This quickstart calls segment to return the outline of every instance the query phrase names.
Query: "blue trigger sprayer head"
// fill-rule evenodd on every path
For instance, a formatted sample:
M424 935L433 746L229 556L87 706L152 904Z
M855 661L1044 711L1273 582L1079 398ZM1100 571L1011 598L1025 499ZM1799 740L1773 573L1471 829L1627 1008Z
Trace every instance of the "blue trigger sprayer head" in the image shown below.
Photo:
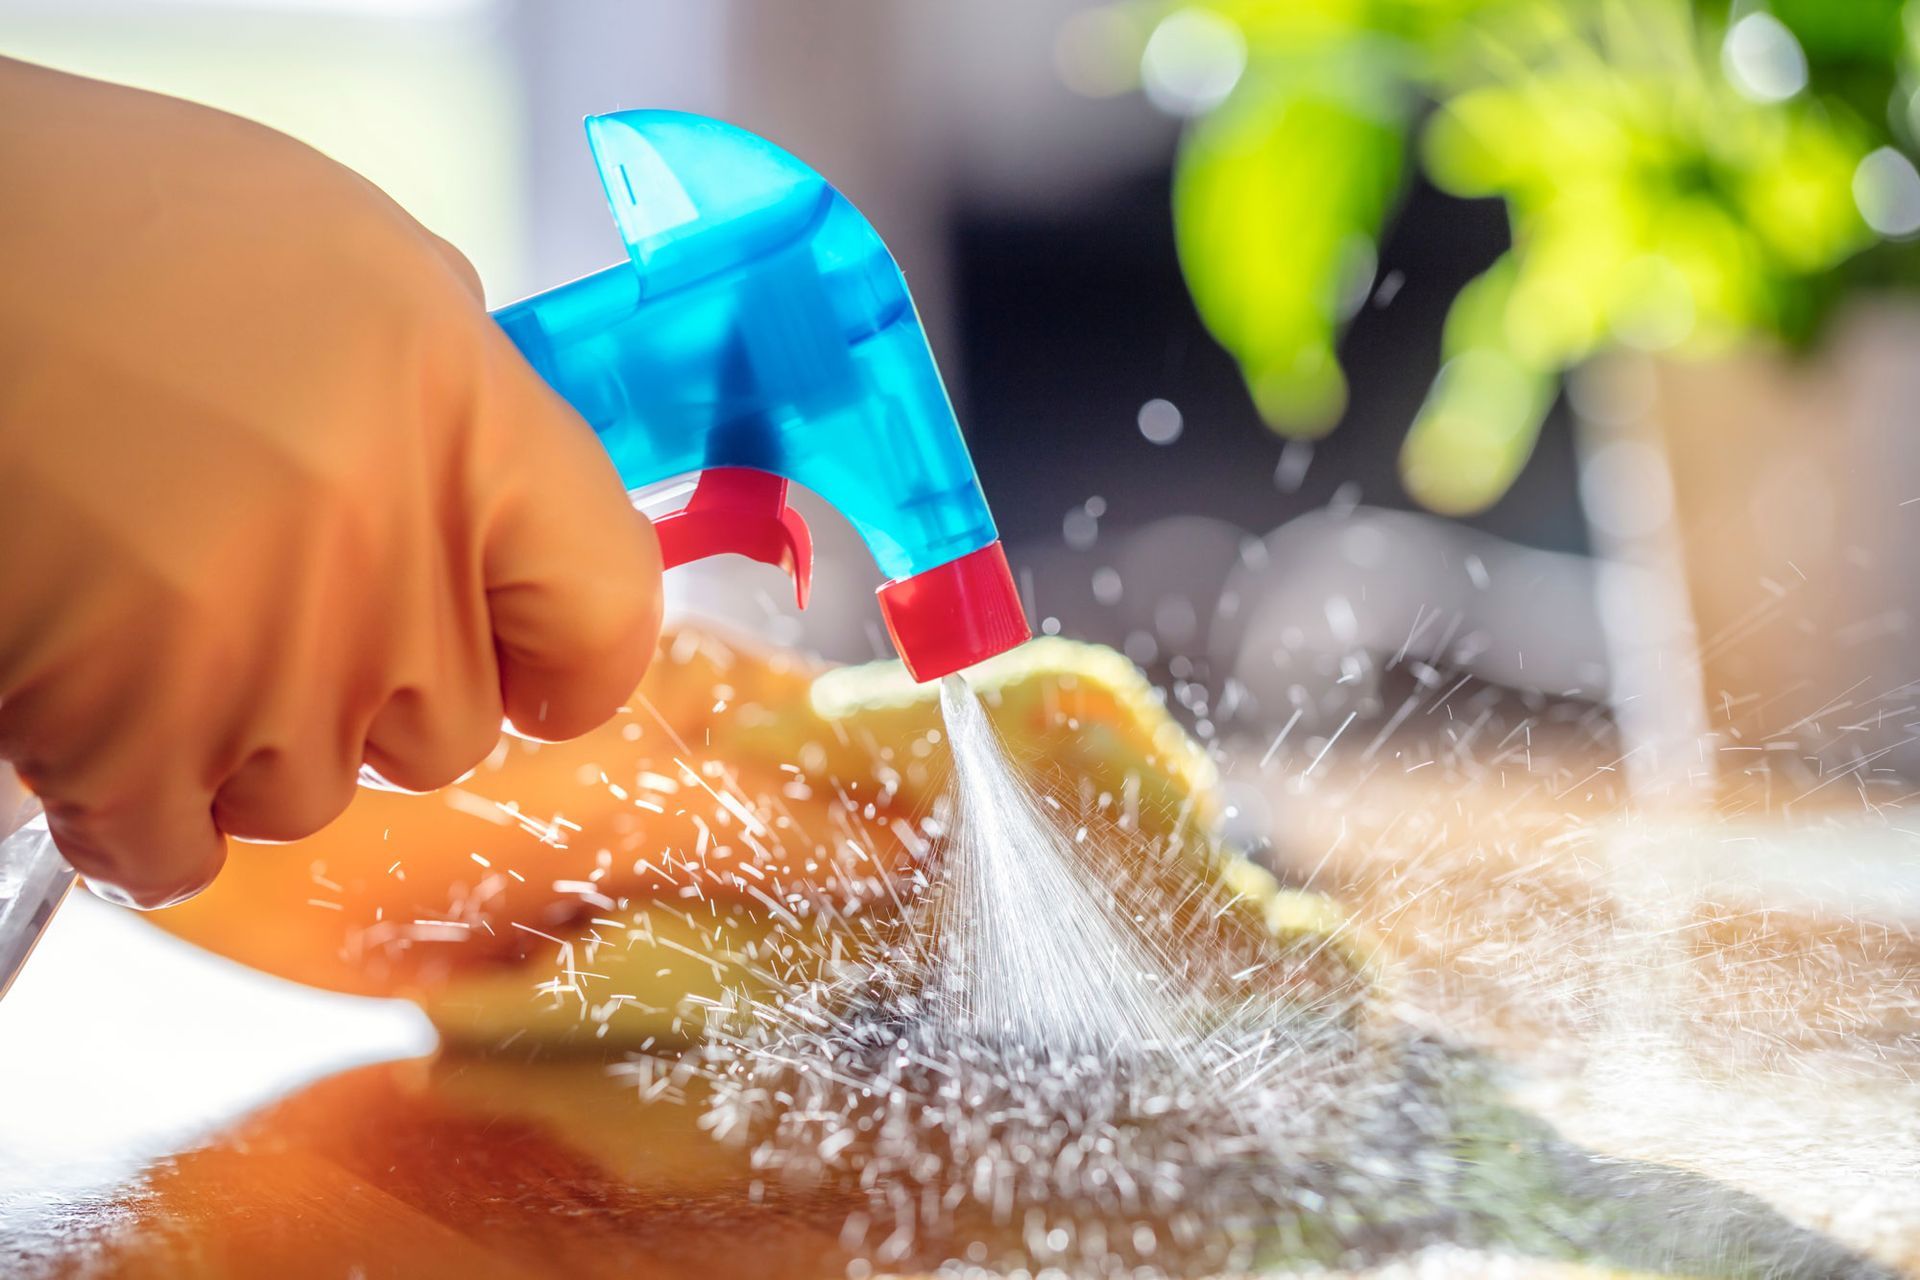
M1030 634L1006 558L901 273L866 218L814 171L767 141L717 120L665 111L632 111L588 118L587 134L629 261L499 310L494 317L532 365L592 426L630 490L695 472L700 476L688 507L656 522L668 565L731 551L788 568L804 605L812 550L805 523L785 504L788 480L813 490L850 519L887 578L878 599L895 646L916 680L931 680L1014 647Z

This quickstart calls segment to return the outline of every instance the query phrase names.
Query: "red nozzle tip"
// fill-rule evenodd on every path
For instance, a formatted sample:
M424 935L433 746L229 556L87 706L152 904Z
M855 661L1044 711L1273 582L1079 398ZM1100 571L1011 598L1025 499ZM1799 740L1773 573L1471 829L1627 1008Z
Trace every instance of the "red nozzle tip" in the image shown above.
M1025 642L1031 634L1004 549L998 541L914 576L885 583L877 592L889 635L912 676L920 683L933 680L990 658Z

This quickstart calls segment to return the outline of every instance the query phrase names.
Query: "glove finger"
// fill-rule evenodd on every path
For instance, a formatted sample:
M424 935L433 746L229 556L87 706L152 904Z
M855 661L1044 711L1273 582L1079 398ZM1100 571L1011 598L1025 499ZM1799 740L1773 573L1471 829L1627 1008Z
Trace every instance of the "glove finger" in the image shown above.
M502 359L519 367L505 370L490 411L504 413L517 440L507 486L498 494L485 536L484 571L506 715L516 729L530 737L553 740L579 736L607 720L631 694L650 659L661 627L660 550L650 522L632 507L616 472L587 426L508 350Z
M101 615L107 624L97 633L89 626L38 679L12 691L0 705L0 753L11 761L21 783L40 798L54 842L69 862L114 901L150 909L180 900L204 888L225 861L225 841L213 820L207 744L193 729L205 726L208 697L193 675L174 664L169 680L153 678L152 671L177 645L167 629L143 629L140 622L161 617L166 606L132 588L121 594L130 616ZM90 595L78 589L79 612Z
M458 695L435 696L408 688L393 695L377 714L366 736L364 760L384 779L408 791L427 792L456 782L483 761L498 743L504 711L496 687L488 685L461 691Z
M262 748L251 753L214 793L212 812L216 825L228 835L245 840L287 842L315 833L344 811L354 794L359 762L341 760L331 744L317 744L309 749Z
M463 287L476 302L484 303L484 287L477 270L463 253L449 241L422 226L420 230L434 250L455 274Z
M125 802L107 806L78 806L43 797L50 831L58 849L100 895L121 904L148 910L169 906L193 896L209 884L226 860L226 842L213 821L210 798L205 792L164 787L137 792Z
M23 811L28 794L23 785L19 783L11 766L5 760L0 760L0 839L14 831L20 815Z

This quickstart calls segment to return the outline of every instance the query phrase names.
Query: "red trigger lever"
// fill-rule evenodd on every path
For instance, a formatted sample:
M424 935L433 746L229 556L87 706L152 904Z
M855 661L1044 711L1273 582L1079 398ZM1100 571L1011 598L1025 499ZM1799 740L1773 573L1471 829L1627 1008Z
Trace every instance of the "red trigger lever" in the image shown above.
M739 467L719 467L700 472L693 493L685 507L654 521L666 569L699 559L731 553L784 569L794 581L798 606L804 610L809 597L813 559L812 536L802 516L787 504L788 480L770 473Z

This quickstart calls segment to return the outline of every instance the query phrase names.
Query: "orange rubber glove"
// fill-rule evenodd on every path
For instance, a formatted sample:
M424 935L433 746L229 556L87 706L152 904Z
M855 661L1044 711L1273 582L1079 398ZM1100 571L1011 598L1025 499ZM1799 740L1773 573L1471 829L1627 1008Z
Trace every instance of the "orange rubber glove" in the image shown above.
M347 806L363 761L396 784L423 791L454 780L493 749L504 716L530 737L565 738L593 729L632 692L659 628L659 547L585 424L539 380L486 315L471 265L356 174L277 132L197 105L0 59L0 754L44 804L58 848L90 879L147 908L178 900L208 883L224 859L224 836L287 841L316 831Z

